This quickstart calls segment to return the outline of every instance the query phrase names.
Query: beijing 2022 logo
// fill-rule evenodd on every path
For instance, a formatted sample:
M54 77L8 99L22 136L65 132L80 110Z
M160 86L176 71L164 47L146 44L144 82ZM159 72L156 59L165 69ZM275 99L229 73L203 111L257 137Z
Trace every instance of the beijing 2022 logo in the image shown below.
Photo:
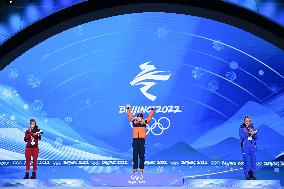
M131 86L142 85L140 89L141 93L149 100L153 102L158 97L149 93L148 90L155 85L157 81L166 81L170 79L171 75L170 71L156 71L156 67L150 63L152 62L150 61L144 63L139 66L142 71L137 75L135 77L130 83ZM169 129L171 125L170 119L166 116L158 117L157 113L161 113L166 114L172 113L174 114L182 112L181 107L177 105L173 105L161 106L157 105L155 109L155 113L149 125L147 123L147 135L151 133L156 136L162 135L165 131ZM131 105L131 111L132 115L134 115L141 111L144 113L150 113L150 106L141 106ZM126 111L125 105L120 105L119 108L119 113L123 115ZM132 128L132 124L130 121L130 125Z
M144 86L140 88L140 90L144 96L148 98L149 100L154 101L156 98L156 96L149 93L148 94L148 90L152 87L157 84L155 81L165 81L170 79L171 73L168 71L156 71L155 72L156 68L154 65L150 65L151 61L147 61L149 62L144 63L139 66L141 69L142 71L129 83L133 86L136 85L140 85Z

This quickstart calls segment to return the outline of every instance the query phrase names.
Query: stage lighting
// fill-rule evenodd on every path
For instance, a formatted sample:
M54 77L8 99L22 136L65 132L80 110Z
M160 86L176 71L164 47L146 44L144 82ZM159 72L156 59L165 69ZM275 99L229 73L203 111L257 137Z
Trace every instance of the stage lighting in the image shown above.
M15 5L16 1L17 0L6 0L7 4L10 6L11 6Z

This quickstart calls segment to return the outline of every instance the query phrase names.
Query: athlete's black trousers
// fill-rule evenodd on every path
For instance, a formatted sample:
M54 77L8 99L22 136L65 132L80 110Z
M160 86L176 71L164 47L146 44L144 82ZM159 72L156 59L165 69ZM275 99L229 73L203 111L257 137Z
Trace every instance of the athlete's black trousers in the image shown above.
M143 138L133 138L133 144L132 142L133 150L133 169L137 169L138 167L138 156L139 158L139 167L140 169L144 169L145 155L145 139Z

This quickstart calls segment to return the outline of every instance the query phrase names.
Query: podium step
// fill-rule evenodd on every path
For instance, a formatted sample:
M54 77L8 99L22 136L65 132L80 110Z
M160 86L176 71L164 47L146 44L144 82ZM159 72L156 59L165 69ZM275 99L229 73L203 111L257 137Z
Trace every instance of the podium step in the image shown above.
M91 178L85 179L38 179L34 180L30 179L25 180L23 179L0 179L0 187L13 188L50 188L48 187L57 188L73 188L71 189L80 188L101 188L99 187L108 188L130 188L143 188L147 187L147 189L154 188L179 188L196 189L200 188L207 189L205 188L240 189L258 188L273 189L281 189L280 181L276 180L246 180L224 179L195 179L184 177L180 174L93 174Z
M245 180L225 179L194 179L185 177L184 179L183 177L183 186L190 188L221 188L240 189L262 188L269 189L281 189L281 185L279 180Z
M66 188L71 187L102 187L180 187L183 185L182 174L139 174L94 174L89 178L85 180L83 179L40 179L34 180L30 179L26 180L22 179L0 179L0 187L30 187L28 188L35 187L57 187L62 188L62 187Z

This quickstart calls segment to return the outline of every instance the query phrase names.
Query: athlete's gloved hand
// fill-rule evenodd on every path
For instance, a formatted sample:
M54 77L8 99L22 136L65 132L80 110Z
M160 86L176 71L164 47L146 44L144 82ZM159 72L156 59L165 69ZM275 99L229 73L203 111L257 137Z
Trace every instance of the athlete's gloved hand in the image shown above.
M249 133L249 134L254 135L256 132L251 129L253 128L250 128Z

